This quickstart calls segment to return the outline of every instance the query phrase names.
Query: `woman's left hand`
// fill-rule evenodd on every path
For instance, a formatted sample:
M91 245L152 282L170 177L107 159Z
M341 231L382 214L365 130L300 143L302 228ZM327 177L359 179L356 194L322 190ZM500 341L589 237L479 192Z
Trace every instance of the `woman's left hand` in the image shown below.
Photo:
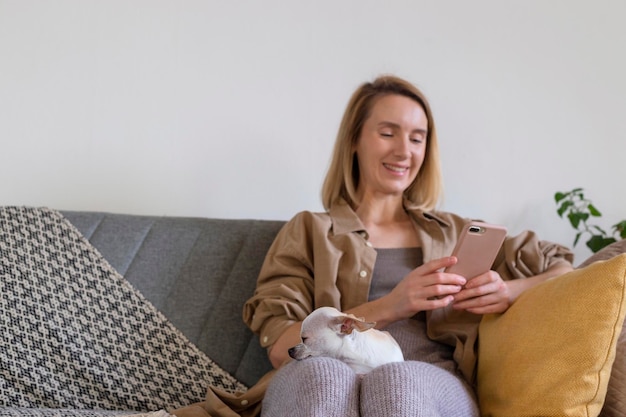
M545 281L566 273L572 271L574 267L568 262L560 262L550 267L542 273L528 278L504 281L497 272L491 271L468 280L464 286L458 293L454 294L453 308L477 314L504 313L523 292Z
M496 271L489 271L488 272L471 279L466 284L461 291L454 295L453 308L461 310L465 310L471 313L477 314L502 313L508 309L512 302L511 291L508 284L512 281L505 282Z

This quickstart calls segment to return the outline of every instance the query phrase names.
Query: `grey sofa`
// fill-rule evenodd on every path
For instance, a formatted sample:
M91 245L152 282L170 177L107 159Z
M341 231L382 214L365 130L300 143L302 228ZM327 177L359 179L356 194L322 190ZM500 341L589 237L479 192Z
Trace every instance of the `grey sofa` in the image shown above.
M130 283L133 289L99 295L115 302L127 299L137 292L192 344L192 357L195 348L207 357L244 386L251 386L271 368L265 351L241 320L243 303L253 294L257 276L267 251L284 222L280 221L146 216L92 212L63 211L51 220L65 224L74 233L53 235L58 225L39 224L30 231L30 224L41 220L19 210L0 208L0 270L4 278L0 282L0 325L18 327L24 324L47 329L45 334L53 336L58 333L58 323L35 322L36 310L77 309L73 304L30 303L30 309L17 319L25 321L11 323L11 310L19 297L34 298L42 296L6 284L3 280L10 275L24 273L19 266L34 250L23 247L13 235L22 234L25 240L40 233L42 242L52 244L60 236L68 239L79 255L94 248L98 256L89 258L97 267L93 270L96 280L102 276L113 281L121 274L123 284ZM98 367L106 364L83 356L78 348L68 359L79 363L78 371L90 374L46 393L38 385L47 374L35 374L22 362L47 370L49 358L27 353L10 364L9 351L23 355L14 345L26 342L3 332L0 337L0 416L94 416L127 415L186 405L194 401L202 401L206 389L201 386L207 374L191 375L191 387L197 385L201 387L175 405L166 397L145 402L136 398L134 388L125 386L127 373L119 376L121 388L100 377ZM626 411L624 400L626 344L622 333L613 370L613 382L610 386L602 417L624 416ZM42 269L44 278L54 276L66 264L80 272L84 266L73 255L61 261L53 259L50 264L34 265L34 269ZM18 381L20 390L36 393L43 405L18 405L13 387L7 387L5 381ZM591 258L588 262L605 259L626 251L626 239ZM70 320L60 324L70 326L79 325L92 309L88 303L69 315ZM137 316L160 318L142 310L140 299L121 315L137 310ZM187 362L188 356L169 357L165 361L180 363L182 368L198 366L195 362ZM103 381L96 391L86 392L79 384L89 379L96 383ZM159 327L152 327L143 343L149 344L159 336ZM156 387L149 381L141 381L155 393L171 382L166 380ZM64 299L90 292L91 288L80 287ZM100 272L102 257L115 276ZM121 335L126 337L134 331L143 331L140 324ZM107 320L109 316L100 309L96 320ZM176 395L185 391L173 386L168 389ZM70 276L64 285L73 286L75 277ZM90 395L103 402L82 401ZM52 252L41 251L40 259L49 257ZM149 368L159 364L150 362L139 366ZM59 344L72 344L59 338ZM177 342L175 334L168 342ZM62 350L50 356L64 354ZM54 370L63 373L58 365ZM167 369L159 375L168 375ZM165 325L165 333L171 333Z

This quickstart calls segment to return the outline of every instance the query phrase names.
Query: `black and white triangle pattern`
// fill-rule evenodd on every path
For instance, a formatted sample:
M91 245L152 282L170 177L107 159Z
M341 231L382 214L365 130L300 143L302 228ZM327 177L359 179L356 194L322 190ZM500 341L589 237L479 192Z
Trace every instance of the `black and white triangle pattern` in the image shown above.
M146 411L179 407L203 400L209 385L228 391L245 391L246 387L218 366L184 337L180 332L120 275L114 270L77 230L56 211L44 208L4 207L0 209L0 408L36 408Z

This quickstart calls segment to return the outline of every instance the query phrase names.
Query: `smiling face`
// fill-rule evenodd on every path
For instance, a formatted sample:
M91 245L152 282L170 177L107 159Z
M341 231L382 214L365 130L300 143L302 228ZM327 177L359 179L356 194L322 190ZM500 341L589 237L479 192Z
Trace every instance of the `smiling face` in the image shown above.
M370 114L363 126L354 149L357 157L360 177L357 192L361 199L368 197L402 196L403 192L410 186L417 176L425 158L428 121L426 114L420 104L405 96L393 94L380 97L373 106Z

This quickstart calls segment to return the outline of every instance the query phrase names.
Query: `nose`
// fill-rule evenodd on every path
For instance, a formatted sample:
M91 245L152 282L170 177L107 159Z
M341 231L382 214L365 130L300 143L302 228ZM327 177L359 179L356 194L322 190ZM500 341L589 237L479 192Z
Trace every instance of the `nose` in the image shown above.
M288 353L291 358L295 359L295 347L293 347L288 349Z
M399 135L395 146L395 153L397 156L404 157L408 157L410 154L410 145L411 141L409 136L407 135Z

